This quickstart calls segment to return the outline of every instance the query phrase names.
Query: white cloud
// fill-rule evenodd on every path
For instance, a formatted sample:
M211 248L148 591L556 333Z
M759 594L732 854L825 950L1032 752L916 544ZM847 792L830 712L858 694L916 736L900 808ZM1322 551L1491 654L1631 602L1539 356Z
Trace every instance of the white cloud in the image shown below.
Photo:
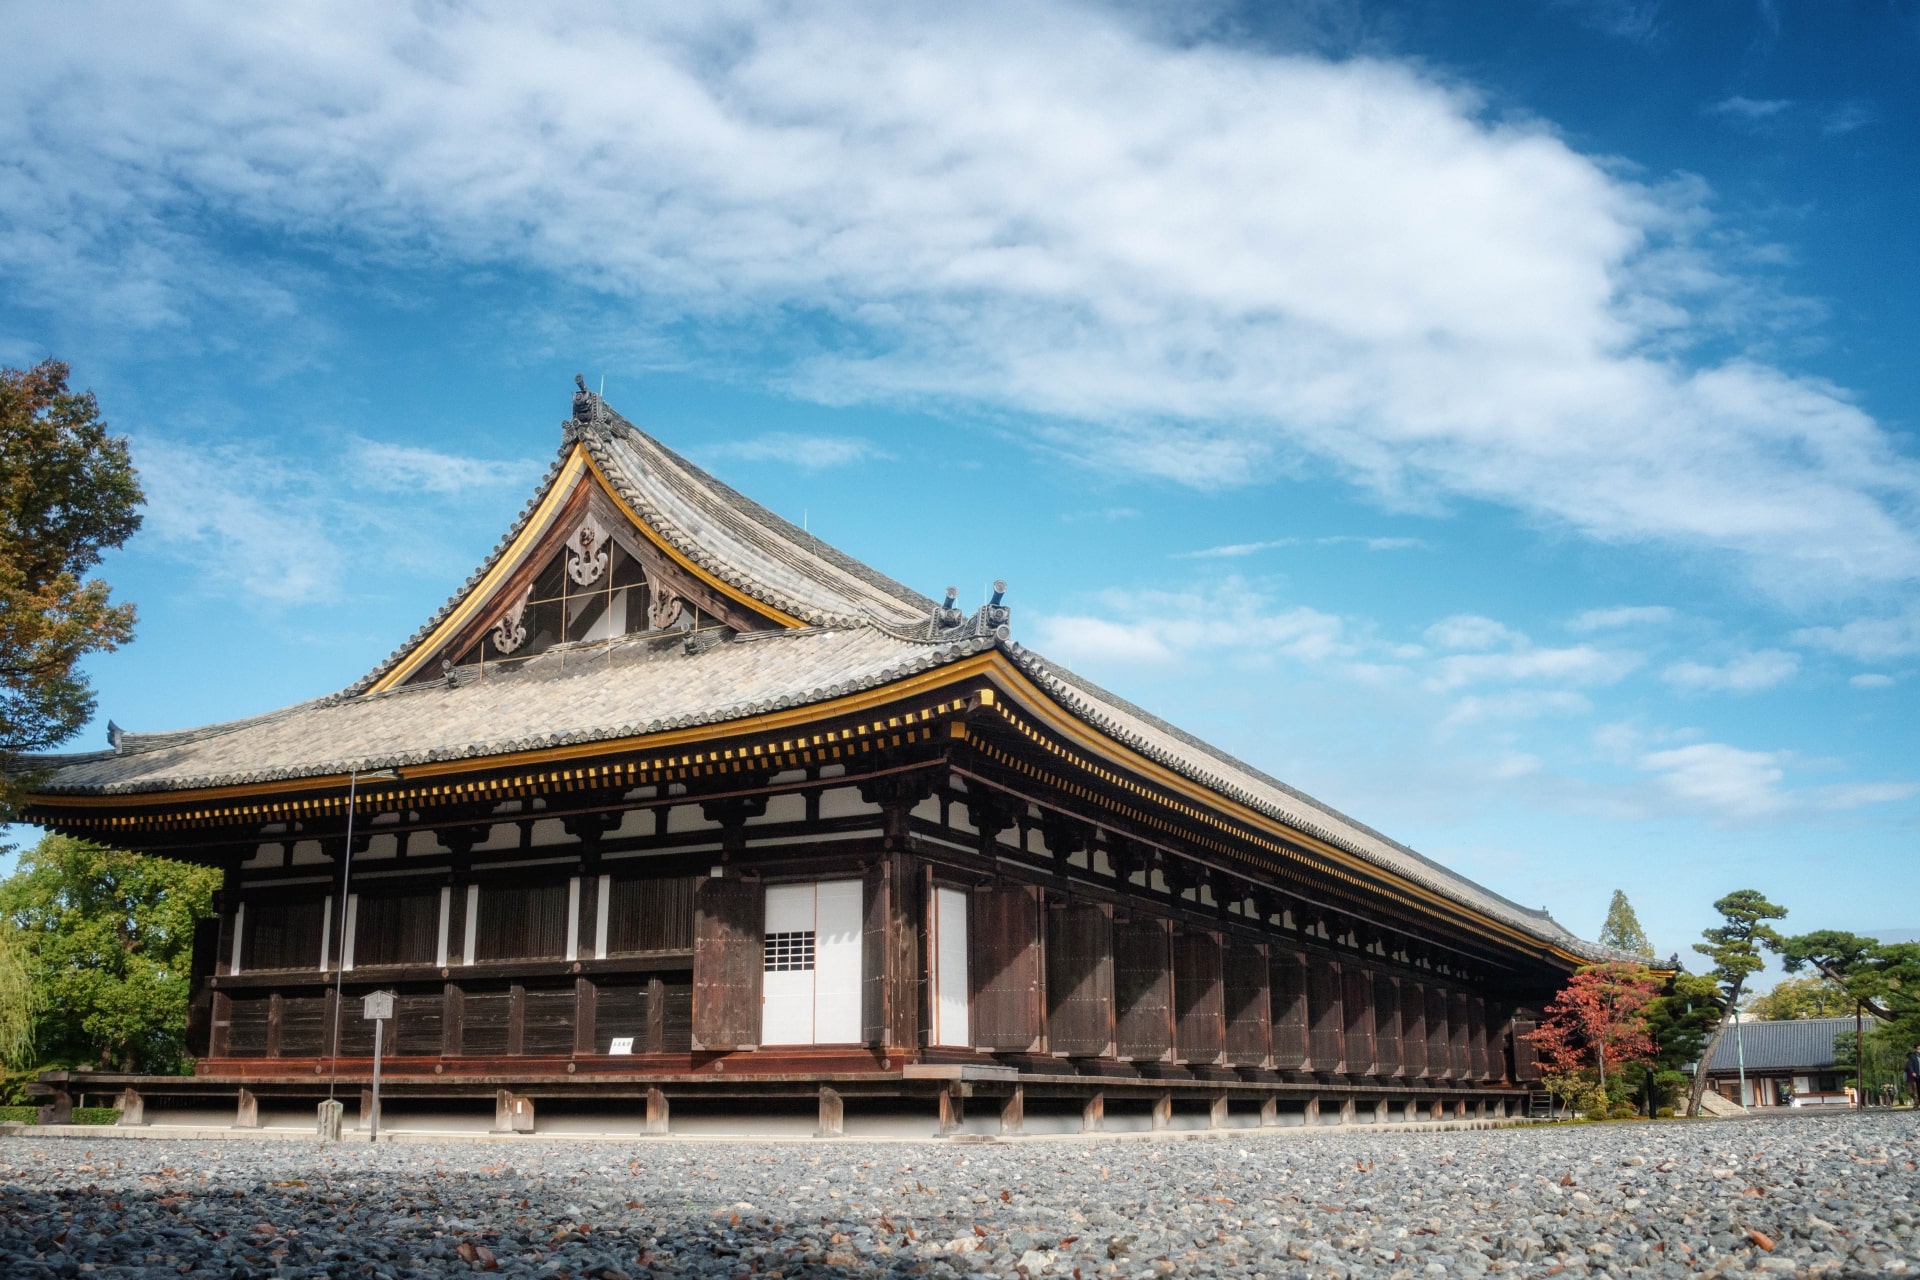
M1175 558L1200 559L1240 558L1268 550L1304 546L1329 546L1358 545L1369 551L1389 551L1422 548L1427 545L1423 539L1408 537L1329 535L1314 537L1293 537L1223 545L1179 554Z
M1897 682L1892 676L1882 673L1860 673L1851 677L1849 681L1850 686L1860 689L1881 689L1893 686Z
M1526 644L1526 637L1493 619L1477 615L1455 615L1430 625L1424 634L1429 642L1441 648L1461 650L1476 650Z
M1678 614L1667 606L1622 606L1582 611L1567 623L1568 629L1577 633L1590 633L1595 631L1638 626L1651 626L1664 624L1673 620Z
M1529 720L1551 715L1581 715L1592 711L1592 702L1581 694L1564 690L1520 690L1504 694L1463 697L1457 701L1438 726L1443 733L1469 725L1490 721Z
M1694 691L1726 691L1744 693L1768 689L1792 677L1799 670L1798 654L1779 650L1764 650L1739 655L1720 665L1705 664L1689 660L1670 665L1661 674L1662 679L1679 689Z
M541 473L542 463L532 460L493 460L465 457L425 448L356 438L352 442L349 461L361 486L396 493L429 493L449 495L535 484Z
M1049 656L1068 662L1164 663L1184 655L1213 651L1314 662L1350 656L1358 650L1342 618L1307 607L1279 608L1235 577L1207 589L1184 592L1107 592L1101 596L1108 615L1045 615L1036 621L1037 649Z
M1617 683L1640 664L1639 654L1603 650L1584 645L1564 648L1527 648L1511 652L1456 654L1439 659L1428 685L1442 691L1483 683L1547 682L1587 686L1603 686Z
M1789 109L1793 104L1791 99L1756 99L1736 95L1716 102L1708 108L1709 113L1723 116L1744 122L1753 123L1773 119Z
M1905 613L1886 617L1856 619L1838 627L1826 626L1803 629L1793 634L1794 641L1824 649L1867 662L1920 655L1920 607L1909 607Z
M1638 762L1668 799L1685 809L1732 821L1752 821L1802 812L1837 812L1905 799L1920 792L1920 784L1908 782L1877 782L1793 788L1787 786L1787 765L1794 759L1791 752L1746 750L1722 743L1704 742L1647 754Z
M702 451L710 456L736 459L744 461L784 463L804 471L818 471L890 456L870 441L855 437L785 433L769 433L754 438L716 444Z
M15 294L162 327L195 315L287 307L296 289L219 244L221 229L399 267L518 266L564 279L656 331L687 336L682 358L782 364L789 389L823 398L947 402L1037 415L1052 444L1103 464L1209 485L1245 483L1307 456L1400 505L1488 499L1606 541L1658 541L1735 555L1771 590L1839 595L1920 575L1920 468L1843 390L1751 358L1699 354L1770 336L1719 327L1754 286L1715 254L1703 186L1639 183L1574 150L1544 125L1494 118L1469 91L1404 63L1261 53L1197 39L1162 41L1121 11L1001 4L912 14L865 3L650 8L342 3L302 9L185 3L160 7L27 6L9 33L33 51L0 84L1 221L0 275ZM1655 10L1613 3L1588 10L1627 30Z
M313 501L313 478L279 466L258 451L192 448L164 439L144 435L133 440L134 460L149 501L135 547L151 547L194 568L197 588L254 604L295 605L331 602L340 598L347 555Z

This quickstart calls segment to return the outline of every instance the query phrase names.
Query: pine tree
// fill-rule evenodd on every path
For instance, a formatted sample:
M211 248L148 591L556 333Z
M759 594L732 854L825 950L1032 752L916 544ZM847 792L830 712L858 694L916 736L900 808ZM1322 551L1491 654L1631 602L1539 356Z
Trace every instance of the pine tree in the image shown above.
M1651 960L1655 958L1655 953L1629 901L1623 891L1615 889L1606 919L1599 934L1598 941L1603 945Z

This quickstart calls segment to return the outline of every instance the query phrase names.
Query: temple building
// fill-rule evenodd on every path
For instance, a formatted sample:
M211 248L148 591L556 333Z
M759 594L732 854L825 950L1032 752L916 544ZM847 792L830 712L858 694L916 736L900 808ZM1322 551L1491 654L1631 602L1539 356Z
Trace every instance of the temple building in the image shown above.
M510 1130L589 1113L653 1133L722 1107L794 1111L830 1135L868 1114L915 1114L940 1132L1075 1127L1425 1122L1518 1115L1538 1075L1525 1031L1572 970L1611 954L1015 644L1002 591L973 613L922 595L824 544L679 457L582 389L540 491L477 573L404 645L348 690L258 717L175 733L115 733L111 751L44 757L28 821L105 844L222 868L225 885L195 941L192 1078L48 1076L53 1109L80 1095L118 1094L134 1120L177 1105L222 1106L242 1125L371 1083L375 1024L361 1015L367 993L394 995L380 1066L388 1105L468 1105Z

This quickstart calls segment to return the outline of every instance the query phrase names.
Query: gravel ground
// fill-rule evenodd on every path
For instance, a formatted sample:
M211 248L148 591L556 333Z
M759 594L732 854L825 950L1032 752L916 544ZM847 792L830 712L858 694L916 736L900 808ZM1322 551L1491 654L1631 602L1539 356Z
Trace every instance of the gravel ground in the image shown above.
M1858 1276L1920 1273L1920 1117L1908 1112L1769 1120L1615 1125L1428 1134L1211 1135L1186 1139L933 1143L408 1144L319 1148L304 1143L0 1139L0 1275L401 1277L472 1272L544 1277L911 1275L1029 1277L1301 1276L1702 1275L1738 1272Z

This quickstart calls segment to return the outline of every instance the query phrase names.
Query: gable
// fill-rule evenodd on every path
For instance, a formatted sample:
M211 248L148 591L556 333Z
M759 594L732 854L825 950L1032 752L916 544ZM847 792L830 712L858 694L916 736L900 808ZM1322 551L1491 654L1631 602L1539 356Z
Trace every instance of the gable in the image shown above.
M574 442L538 501L485 571L443 610L442 615L358 692L375 692L442 676L444 662L455 667L525 659L564 644L592 643L652 631L725 628L737 632L799 627L807 623L708 573L649 526L613 490L583 443Z

